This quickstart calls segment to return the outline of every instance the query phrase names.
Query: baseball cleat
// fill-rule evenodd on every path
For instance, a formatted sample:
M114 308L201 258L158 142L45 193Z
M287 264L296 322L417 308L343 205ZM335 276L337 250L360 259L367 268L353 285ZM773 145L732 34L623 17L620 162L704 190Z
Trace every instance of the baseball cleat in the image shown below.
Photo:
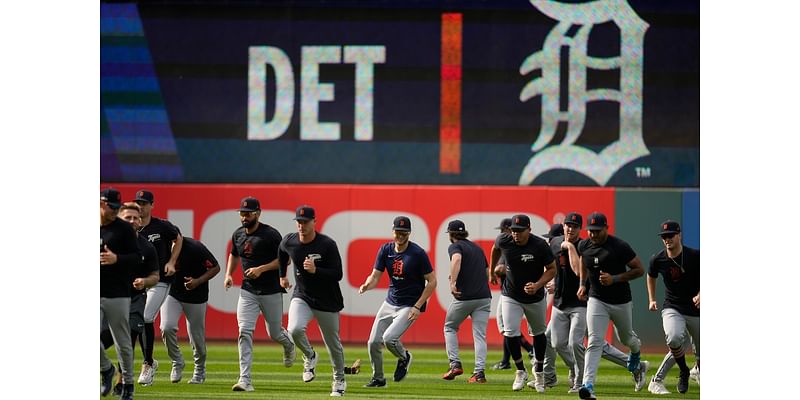
M515 373L515 379L512 385L512 390L517 391L519 391L523 389L527 380L528 376L526 371L524 370L516 370Z
M593 384L587 384L582 386L579 390L579 398L586 400L596 400L596 397L593 390Z
M175 364L172 368L170 375L171 382L173 383L177 383L181 381L182 379L182 372L184 368L184 364Z
M463 374L463 369L460 363L451 366L451 367L442 377L442 379L447 380L453 380L458 376Z
M648 391L653 394L664 395L672 393L668 391L663 383L663 382L655 380L655 376L650 382L648 387Z
M330 394L330 397L343 397L347 386L346 381L342 380L340 381L338 380L334 380L332 384L332 390Z
M381 379L371 378L371 380L366 384L362 387L369 388L387 387L387 383L385 379Z
M144 386L149 386L153 384L154 380L155 373L158 368L158 362L154 358L152 365L145 362L143 362L141 371L140 375L138 379L138 383Z
M250 392L254 391L254 388L250 382L244 382L240 380L235 384L232 386L232 390L235 391L239 391Z
M510 363L506 362L507 363L499 362L495 364L492 367L493 370L504 370L511 369L511 367Z
M315 378L315 368L317 364L318 359L318 355L314 352L310 360L305 355L303 356L304 364L304 370L302 376L303 381L307 383L313 381Z
M120 397L120 400L133 400L134 389L134 385L132 384L124 384L123 387L122 393Z
M394 373L394 381L398 382L403 380L406 376L412 362L412 356L410 352L406 350L405 359L398 359L396 369Z
M101 396L107 396L111 392L113 383L113 379L115 374L115 368L112 363L109 369L105 370L106 371L101 371L102 384L101 389Z
M469 378L468 383L482 383L480 384L487 383L487 381L484 372L485 371L479 371L475 373Z
M204 376L194 375L193 376L188 382L188 384L203 384L205 380L205 378Z
M690 371L690 378L699 384L700 384L700 369L699 367L696 363L695 365Z
M646 382L646 374L649 367L649 361L641 361L639 365L639 369L632 373L633 378L635 383L635 391L641 391L644 386Z

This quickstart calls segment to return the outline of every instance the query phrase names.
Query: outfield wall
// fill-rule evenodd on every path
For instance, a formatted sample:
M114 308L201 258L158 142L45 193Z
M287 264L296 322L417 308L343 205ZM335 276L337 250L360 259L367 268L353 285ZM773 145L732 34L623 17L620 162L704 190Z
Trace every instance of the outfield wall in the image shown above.
M340 284L346 305L341 315L341 336L344 342L366 343L375 313L386 295L389 280L385 276L375 290L360 295L356 292L371 270L379 245L391 240L391 221L399 214L411 216L413 230L411 240L426 249L434 266L439 284L426 312L404 336L404 342L416 344L443 344L442 329L446 310L452 300L446 283L449 269L446 224L451 219L463 219L473 239L489 254L499 220L515 213L525 213L531 217L533 234L544 234L552 222L561 220L567 212L576 211L586 215L593 211L604 212L609 218L610 232L628 241L646 265L651 254L659 250L661 243L656 234L660 222L669 217L681 221L685 231L685 243L699 248L699 191L675 189L644 190L566 187L349 185L293 185L107 184L102 187L112 186L120 190L124 200L132 200L137 190L144 188L153 191L155 198L153 215L167 218L179 226L183 234L203 241L213 253L224 270L210 282L209 307L207 317L207 338L235 341L238 333L235 313L241 279L241 269L234 274L234 288L225 291L222 284L231 235L240 224L237 212L240 199L249 195L260 198L262 206L262 220L285 234L295 230L294 209L301 204L313 205L317 213L317 229L337 241L343 262L344 277ZM635 309L634 326L647 347L664 343L659 314L648 312L645 279L632 282ZM496 285L493 289L492 319L488 331L489 344L500 344L501 337L496 328L494 317L499 292ZM259 319L255 339L267 339L263 319ZM464 325L459 334L463 343L471 342L471 329ZM320 340L319 332L313 325L309 331L311 340ZM186 337L185 326L181 323L180 336ZM284 311L288 310L288 294L284 302Z

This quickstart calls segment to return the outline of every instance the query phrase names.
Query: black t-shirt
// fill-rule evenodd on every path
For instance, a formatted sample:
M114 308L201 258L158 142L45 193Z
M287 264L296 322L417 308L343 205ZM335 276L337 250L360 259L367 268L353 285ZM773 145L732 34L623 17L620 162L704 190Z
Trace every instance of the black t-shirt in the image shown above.
M199 241L188 237L184 237L181 252L177 260L175 278L174 284L171 285L169 295L181 302L195 304L200 304L208 301L208 297L209 285L207 281L192 290L187 290L184 284L184 277L198 278L204 274L210 269L219 266L219 263L205 245Z
M278 247L282 239L279 232L274 228L266 224L259 222L258 228L251 234L247 234L246 230L243 226L236 229L232 236L231 255L240 257L243 272L251 268L266 264L276 259L278 254ZM250 279L245 276L242 283L241 289L257 295L265 295L277 293L286 293L279 283L278 269L263 272L257 279Z
M137 240L141 253L141 261L135 269L131 281L137 278L146 278L154 271L158 271L159 268L156 251L154 247L147 239L140 235L137 235ZM131 288L131 298L145 293L147 289L138 290L132 287Z
M335 241L326 235L316 232L314 240L307 244L302 244L299 239L299 234L295 232L285 235L279 246L280 277L285 277L290 259L294 265L295 283L293 297L302 299L313 309L329 312L338 312L344 308L342 294L338 282L343 278L342 261ZM314 274L307 272L303 266L304 259L310 255L317 260L315 262L316 270Z
M586 307L588 302L579 300L577 296L577 292L579 287L579 278L572 270L568 251L560 248L565 239L565 236L559 236L552 239L550 247L556 261L557 272L555 280L555 289L553 306L561 310L571 307ZM577 249L578 240L574 243ZM577 255L580 256L580 251Z
M590 239L583 239L578 246L578 251L582 258L583 264L588 270L590 275L589 295L609 304L624 304L632 300L629 282L619 282L606 286L601 285L599 279L601 271L614 275L626 272L628 269L627 265L637 256L629 244L614 236L608 235L606 241L600 245L594 245Z
M106 247L117 256L117 263L109 265L100 265L100 297L107 298L129 297L132 289L132 273L141 260L141 254L137 242L135 229L127 222L116 217L111 223L100 226L100 250Z
M488 284L487 272L488 264L484 254L481 248L473 242L467 239L463 239L451 244L448 248L448 254L452 260L453 254L461 254L461 260L460 271L455 285L462 294L459 300L470 300L486 298L491 298L491 293Z
M422 294L426 286L425 275L433 271L429 258L425 250L411 241L403 252L396 252L394 242L389 242L384 244L379 248L373 268L381 272L388 271L390 284L386 300L388 304L395 306L414 306ZM420 308L421 313L426 311L427 301Z
M148 239L155 248L158 256L158 261L160 278L160 282L172 283L175 276L165 276L165 272L164 267L171 257L172 243L180 234L179 229L169 221L155 217L151 217L150 223L146 226L140 229L139 234Z
M700 251L689 247L683 246L682 254L671 260L664 249L651 257L648 273L650 277L657 278L661 273L665 286L665 298L662 308L672 308L687 316L700 316L700 310L694 306L693 297L697 295L700 290Z
M543 274L545 267L554 261L553 255L550 250L546 241L534 235L530 235L527 243L523 246L516 245L510 233L502 233L496 237L495 247L500 249L507 262L506 278L503 280L501 293L523 304L529 304L541 301L544 297L544 287L540 289L532 295L525 294L524 287L528 282L537 282Z

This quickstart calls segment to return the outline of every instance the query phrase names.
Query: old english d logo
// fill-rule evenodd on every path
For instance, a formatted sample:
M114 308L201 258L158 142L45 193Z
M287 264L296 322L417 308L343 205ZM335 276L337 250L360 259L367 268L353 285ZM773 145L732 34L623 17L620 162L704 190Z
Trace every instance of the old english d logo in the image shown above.
M541 71L541 75L524 86L518 99L523 102L541 95L541 124L538 137L531 149L534 153L520 175L519 185L530 185L538 176L547 171L557 169L573 170L587 176L603 187L621 167L632 161L650 154L644 142L642 128L644 37L649 25L637 15L625 0L599 0L577 4L568 4L546 0L529 0L534 7L559 23L547 35L541 50L528 56L520 67L520 75L526 75L534 71ZM619 138L598 152L574 144L582 133L585 124L587 104L593 101L611 101L619 104ZM614 57L594 57L587 53L592 26L612 22L619 28L620 42L620 54ZM587 91L587 69L619 71L619 89L603 87ZM568 48L569 64L566 89L561 87L561 48ZM566 124L567 131L562 143L546 147L555 136L560 121ZM568 93L566 112L561 109L561 93ZM567 35L573 26L578 28L574 35Z

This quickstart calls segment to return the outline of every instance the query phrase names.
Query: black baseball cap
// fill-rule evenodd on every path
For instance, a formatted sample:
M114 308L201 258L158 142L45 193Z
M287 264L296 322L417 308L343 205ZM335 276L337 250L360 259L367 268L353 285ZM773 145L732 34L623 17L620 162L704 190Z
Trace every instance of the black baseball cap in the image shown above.
M464 222L460 220L453 220L448 223L447 230L448 233L453 232L466 232L466 230Z
M681 228L679 223L671 220L667 220L661 224L661 231L657 235L673 234L677 234L681 233Z
M119 209L121 206L121 196L120 192L116 189L112 188L108 188L100 191L100 200L105 201L111 209Z
M551 238L564 235L563 225L561 224L552 224L549 231L541 236L545 238Z
M315 211L311 206L303 205L296 208L296 216L293 220L302 221L306 221L310 220L315 219Z
M577 225L579 229L580 228L582 227L582 216L579 214L575 212L570 212L565 218L563 223L566 224Z
M594 212L589 215L587 219L588 223L587 226L587 230L600 230L608 226L607 219L605 215L599 212Z
M505 229L510 228L510 227L512 223L511 218L503 218L501 221L499 226L495 227L495 229Z
M253 197L249 196L242 199L241 202L239 212L251 212L260 210L260 205L259 200Z
M530 228L530 220L528 216L523 214L514 215L511 219L512 223L510 227L511 229Z
M135 201L145 201L152 204L154 201L154 197L153 193L147 190L139 190L138 192L137 190Z
M393 221L393 230L400 231L411 231L411 222L409 218L405 216L397 216Z

